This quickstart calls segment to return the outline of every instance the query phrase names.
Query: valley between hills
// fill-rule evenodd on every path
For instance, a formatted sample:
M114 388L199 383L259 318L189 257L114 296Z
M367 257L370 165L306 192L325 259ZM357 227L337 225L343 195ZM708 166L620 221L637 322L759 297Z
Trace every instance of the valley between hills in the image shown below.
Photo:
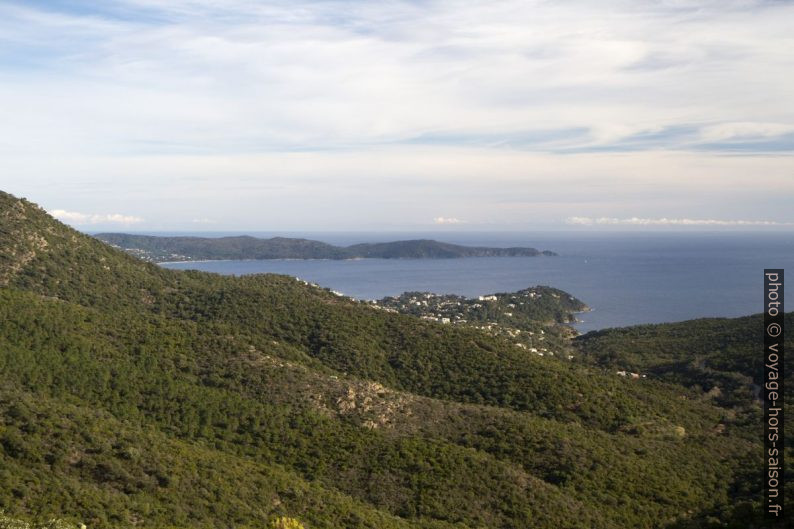
M238 277L164 269L60 223L30 201L0 193L0 528L319 528L448 529L513 528L674 529L763 527L761 405L753 388L761 382L761 315L602 330L576 337L567 325L586 305L571 294L543 285L474 299L414 292L373 302L357 301L288 276L267 274ZM792 496L791 447L787 444L786 493Z

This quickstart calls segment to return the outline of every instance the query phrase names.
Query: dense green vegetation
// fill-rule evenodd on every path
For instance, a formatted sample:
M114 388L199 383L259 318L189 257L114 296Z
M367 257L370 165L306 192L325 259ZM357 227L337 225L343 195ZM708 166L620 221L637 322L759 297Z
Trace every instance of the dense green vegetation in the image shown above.
M180 236L174 237L138 235L118 233L99 233L97 238L122 249L138 257L155 262L183 260L244 259L291 259L420 258L502 257L553 256L553 252L521 247L503 248L470 247L429 240L416 240L381 243L365 243L342 247L308 239L278 237L263 239L249 236L217 237L213 238Z
M575 343L594 364L610 368L644 372L655 378L704 392L722 406L754 408L763 373L762 356L759 352L763 339L763 315L756 315L735 319L715 318L694 320L675 324L649 325L592 332L577 338ZM794 313L787 313L785 319L788 328L794 328ZM791 394L786 394L787 402L791 404ZM785 378L791 381L791 371Z
M206 273L169 271L136 259L58 223L30 203L0 193L0 511L18 520L42 521L57 518L94 527L277 527L283 516L313 528L489 528L760 527L761 453L758 404L737 390L715 399L707 387L652 371L668 354L683 362L691 353L706 358L708 368L752 376L753 332L749 320L725 320L712 328L711 346L699 327L682 328L673 342L666 341L665 326L633 328L579 338L580 357L573 361L534 355L506 339L472 327L445 325L374 308L283 276L224 277ZM615 375L615 366L652 372L648 379L630 380ZM629 344L648 342L649 360ZM732 359L719 363L730 343Z

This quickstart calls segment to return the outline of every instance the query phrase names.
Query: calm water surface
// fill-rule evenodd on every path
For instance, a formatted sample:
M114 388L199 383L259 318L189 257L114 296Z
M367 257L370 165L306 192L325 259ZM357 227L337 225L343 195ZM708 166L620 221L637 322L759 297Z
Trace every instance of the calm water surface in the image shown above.
M319 260L222 261L163 264L167 268L201 270L225 274L281 273L299 277L361 299L375 299L408 291L428 291L472 296L489 293L514 291L535 285L548 285L566 290L592 307L594 311L578 316L584 321L576 326L581 331L633 324L667 322L714 316L732 317L761 312L763 268L792 268L794 264L794 235L787 233L654 233L647 234L547 232L543 233L473 233L375 234L359 233L279 234L287 236L301 236L336 244L430 238L461 244L488 246L531 246L558 252L560 257L510 258L475 258L440 260L396 260L370 259L343 261ZM791 293L794 275L785 291ZM252 235L264 237L277 234L257 233Z

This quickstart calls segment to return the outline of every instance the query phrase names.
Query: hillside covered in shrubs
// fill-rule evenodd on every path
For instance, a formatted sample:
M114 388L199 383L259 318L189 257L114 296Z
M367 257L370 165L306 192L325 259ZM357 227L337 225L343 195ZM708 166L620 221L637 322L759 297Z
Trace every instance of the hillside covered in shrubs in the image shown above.
M762 527L760 408L752 393L756 332L754 319L720 320L614 330L575 339L576 359L535 355L508 338L472 326L450 325L383 310L280 275L233 277L161 269L60 224L32 203L0 192L0 510L4 519L43 527L53 519L79 527L199 528L246 527L473 529ZM648 377L636 380L615 375L621 369L641 370Z

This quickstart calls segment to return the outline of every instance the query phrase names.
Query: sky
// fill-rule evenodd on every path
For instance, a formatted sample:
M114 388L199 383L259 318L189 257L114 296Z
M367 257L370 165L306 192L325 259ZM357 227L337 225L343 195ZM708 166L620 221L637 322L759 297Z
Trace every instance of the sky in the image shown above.
M692 0L316 1L190 0L0 1L0 189L36 202L61 220L86 231L227 230L287 231L326 230L735 229L794 230L794 1Z

